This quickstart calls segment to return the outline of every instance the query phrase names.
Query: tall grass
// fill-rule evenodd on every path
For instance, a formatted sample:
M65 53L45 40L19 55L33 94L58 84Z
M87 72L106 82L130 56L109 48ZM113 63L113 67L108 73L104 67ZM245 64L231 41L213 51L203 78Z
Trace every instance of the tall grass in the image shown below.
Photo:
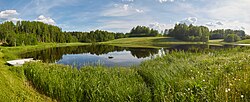
M222 101L250 101L250 49L248 48L233 48L235 49L197 52L194 53L181 51L168 53L164 57L160 57L153 60L146 61L136 68L104 68L99 66L97 67L85 67L79 70L64 66L56 65L51 65L39 63L34 63L26 64L24 67L26 77L32 82L37 89L49 96L60 101L128 101L154 101L158 102L165 101Z
M33 63L25 65L25 73L28 79L33 83L36 88L45 94L51 97L60 101L67 102L83 101L84 102L104 102L135 101L150 101L151 98L149 89L146 86L141 77L137 74L135 70L131 69L115 68L113 69L97 67L86 67L79 70L68 67L57 65L50 65L38 63Z
M225 101L250 101L250 59L249 50L245 49L237 48L236 49L216 51L203 52L199 53L179 52L173 52L170 54L168 54L164 57L158 58L154 60L144 62L137 71L142 76L149 87L152 91L153 101L216 101L220 102Z

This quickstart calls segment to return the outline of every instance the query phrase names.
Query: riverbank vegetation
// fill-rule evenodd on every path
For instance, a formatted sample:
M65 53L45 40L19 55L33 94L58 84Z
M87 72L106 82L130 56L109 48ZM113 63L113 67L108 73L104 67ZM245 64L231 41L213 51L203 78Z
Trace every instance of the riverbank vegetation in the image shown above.
M84 67L79 70L70 67L58 65L38 63L32 63L24 65L22 70L25 75L34 85L37 90L51 97L60 101L82 101L86 100L91 101L163 101L247 101L250 97L250 88L248 84L250 83L249 60L250 56L248 54L250 50L249 48L234 48L232 49L215 51L215 50L196 52L192 52L174 51L170 52L163 57L160 57L153 60L146 61L137 67L125 68L114 68L112 69L100 66L93 67L93 66Z

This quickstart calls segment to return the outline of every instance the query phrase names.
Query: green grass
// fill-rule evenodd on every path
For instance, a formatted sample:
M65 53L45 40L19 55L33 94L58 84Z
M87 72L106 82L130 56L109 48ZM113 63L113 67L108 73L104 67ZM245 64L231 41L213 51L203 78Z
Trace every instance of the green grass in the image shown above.
M0 47L1 50L0 55L0 87L1 85L0 92L0 102L8 102L13 101L20 102L47 102L54 101L50 98L48 97L39 93L38 91L34 89L32 85L26 78L23 71L25 71L20 67L12 67L5 65L6 60L15 59L19 58L18 57L19 52L20 53L32 51L46 49L44 48L56 47L71 46L86 45L86 43L71 43L67 44L63 43L62 44L50 43L41 43L35 46L28 46L8 47Z
M49 96L60 101L65 102L77 102L75 101L84 102L114 102L137 101L141 101L146 102L151 100L150 92L143 80L137 73L134 69L119 68L115 68L109 69L111 68L95 67L84 67L79 71L76 69L71 69L73 68L57 65L52 65L37 63L31 63L24 66L26 75L29 80L33 82L34 86L39 90Z
M148 48L146 47L155 48L164 47L164 45L169 44L202 44L202 42L186 42L175 39L171 37L135 37L133 38L126 38L118 39L106 42L102 42L101 44L106 44L118 46L127 47L141 47Z
M249 101L250 97L250 62L249 49L236 49L238 48L224 51L215 51L199 53L175 52L168 54L164 57L149 61L144 62L141 66L138 72L139 72L153 92L152 92L154 101L215 101L219 102L224 101Z
M108 68L100 66L94 67L85 67L80 70L72 69L71 67L59 65L43 63L29 63L21 67L11 67L4 65L6 60L18 58L17 54L24 52L39 50L52 47L87 45L83 43L63 44L48 43L50 44L41 44L34 46L6 47L1 47L0 58L0 101L6 102L11 101L25 101L29 102L34 101L54 101L51 99L55 99L58 101L106 101L174 101L241 101L250 101L250 54L250 48L235 48L227 50L214 50L199 52L174 52L168 53L164 56L151 60L143 62L140 66L129 68ZM106 42L103 43L107 44L111 44L123 46L150 47L155 47L154 45L181 43L179 41L172 38L158 37L149 37L145 38L127 38ZM219 40L210 42L220 42Z
M146 61L138 67L132 68L116 68L112 69L99 66L97 67L85 67L78 71L78 70L63 66L37 63L31 63L24 66L25 74L28 79L32 82L37 89L49 96L60 101L109 101L166 101L219 101L249 101L250 97L250 55L249 57L250 49L248 48L235 48L227 50L196 52L173 52L166 54L166 56L157 58L153 60Z
M27 81L24 74L22 69L19 69L19 67L15 68L16 67L10 67L3 64L5 63L2 58L4 54L2 53L0 53L0 87L1 85L0 92L0 102L20 101L25 102L32 102L36 101L37 102L52 101L51 99L45 96L38 93Z
M243 44L250 44L250 39L245 39L247 40L242 40L236 43Z

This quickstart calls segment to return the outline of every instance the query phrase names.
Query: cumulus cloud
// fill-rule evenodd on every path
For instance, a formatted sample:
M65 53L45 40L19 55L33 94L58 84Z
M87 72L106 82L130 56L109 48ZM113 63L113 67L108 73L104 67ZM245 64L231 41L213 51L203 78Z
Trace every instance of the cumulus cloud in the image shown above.
M13 21L14 22L22 20L20 18L16 18L16 15L18 15L18 12L15 10L3 10L5 11L1 11L0 14L0 21Z
M228 21L230 20L226 21L226 20L222 22L221 21L217 21L206 23L205 26L206 26L213 30L218 29L228 29L239 30L243 30L247 32L248 34L249 30L247 29L245 29L245 27L248 28L250 27L249 24L245 23L242 23L238 21Z
M149 27L160 31L164 31L166 29L171 28L174 26L171 24L162 24L158 22L154 22L154 23L149 24Z
M18 14L16 10L4 10L6 11L1 11L0 14L0 18L4 19L8 19L13 17L14 16Z
M35 21L37 21L49 24L54 25L56 24L54 20L53 19L49 17L45 17L44 15L40 15Z
M195 17L187 17L189 18L184 18L186 19L179 21L181 22L177 22L177 23L184 24L184 23L188 25L193 24L194 24L199 20Z

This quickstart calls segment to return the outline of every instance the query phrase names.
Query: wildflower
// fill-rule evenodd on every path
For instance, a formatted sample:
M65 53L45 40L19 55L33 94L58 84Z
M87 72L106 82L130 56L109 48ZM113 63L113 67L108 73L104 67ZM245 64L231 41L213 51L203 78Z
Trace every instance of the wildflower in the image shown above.
M244 95L241 95L241 98L244 98Z
M205 79L203 79L203 82L205 82Z
M226 91L226 93L230 91L231 90L226 88L225 93Z

